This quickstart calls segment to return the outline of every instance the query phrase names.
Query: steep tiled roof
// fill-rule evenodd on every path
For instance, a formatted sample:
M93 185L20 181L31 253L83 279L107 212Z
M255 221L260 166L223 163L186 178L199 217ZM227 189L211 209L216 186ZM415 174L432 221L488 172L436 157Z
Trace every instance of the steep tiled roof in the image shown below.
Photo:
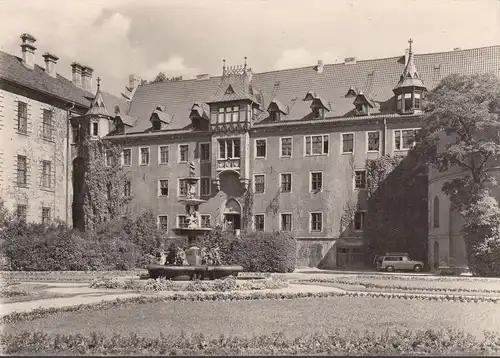
M326 113L328 117L346 118L352 116L354 107L353 103L354 97L344 97L351 87L363 92L375 105L378 113L394 113L393 102L394 90L405 68L404 57L397 57L360 61L348 64L325 64L322 73L318 73L313 66L261 73L254 73L251 81L254 91L261 91L263 101L262 105L266 110L273 97L288 108L288 115L281 115L281 121L291 121L309 118L311 102L302 101L308 91L316 92L326 103L330 103L331 110ZM207 80L188 80L148 84L139 86L130 104L129 115L139 118L138 125L129 132L143 132L151 126L149 119L151 114L158 105L166 105L173 118L168 130L179 130L188 127L191 122L189 118L190 110L195 102L210 102L221 83L221 77L213 77ZM434 88L443 77L453 73L466 74L492 72L500 75L500 45L482 48L427 54L414 54L414 61L420 77L424 82L428 90ZM262 115L258 117L265 123L267 116Z
M0 78L34 90L66 100L87 108L90 107L91 102L95 95L76 86L69 80L58 74L55 78L47 74L43 68L37 65L32 70L25 67L22 63L22 59L16 56L0 51ZM129 105L126 100L123 100L107 92L101 91L105 106L109 113L115 114L115 106L119 106L121 113L127 113Z
M56 78L49 76L42 67L36 65L33 70L26 68L22 63L22 59L4 52L0 50L0 78L4 79L11 82L48 94L73 102L78 105L89 107L90 103L89 98L94 98L93 94L77 87L70 81L61 75L57 74Z

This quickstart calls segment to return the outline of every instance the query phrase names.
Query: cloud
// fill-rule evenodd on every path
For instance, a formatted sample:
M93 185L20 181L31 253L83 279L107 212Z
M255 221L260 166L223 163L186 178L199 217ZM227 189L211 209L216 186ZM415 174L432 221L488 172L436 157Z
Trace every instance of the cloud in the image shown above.
M154 79L159 72L164 72L168 77L177 76L182 76L186 79L196 76L199 72L198 68L193 68L189 67L184 63L185 59L181 56L175 55L170 57L167 61L162 61L142 72L144 77L150 79Z
M281 55L278 59L273 67L273 69L277 70L291 68L310 66L316 65L318 60L323 60L324 63L333 63L339 60L337 57L332 51L328 51L320 53L316 57L304 48L302 47L297 47L299 48L285 49Z

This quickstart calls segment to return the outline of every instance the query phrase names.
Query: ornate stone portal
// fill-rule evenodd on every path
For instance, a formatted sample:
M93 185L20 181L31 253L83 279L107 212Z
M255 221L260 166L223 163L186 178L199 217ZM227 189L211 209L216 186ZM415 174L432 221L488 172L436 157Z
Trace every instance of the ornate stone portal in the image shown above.
M187 220L187 226L172 229L177 234L188 237L189 247L185 251L178 247L176 253L172 255L175 259L171 263L168 259L165 265L157 264L148 265L147 268L151 278L164 277L172 279L202 279L206 278L211 279L231 276L235 276L244 269L240 266L222 266L218 248L203 248L200 250L195 244L197 237L204 235L213 229L201 227L201 216L199 212L199 206L206 201L196 197L196 192L197 184L200 178L196 176L196 170L194 162L189 162L189 177L181 179L186 181L187 187L186 199L179 200L179 202L185 205L185 209Z

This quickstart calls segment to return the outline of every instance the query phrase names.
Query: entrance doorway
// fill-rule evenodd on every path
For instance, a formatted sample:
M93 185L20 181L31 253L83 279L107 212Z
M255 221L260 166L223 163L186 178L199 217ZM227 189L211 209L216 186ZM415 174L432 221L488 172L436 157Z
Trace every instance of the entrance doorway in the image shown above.
M231 198L226 201L223 212L224 229L230 231L234 231L238 234L241 229L241 207L238 201L232 198Z
M233 231L237 230L241 230L241 215L237 214L226 214L224 215L225 229L228 230Z
M337 250L337 269L350 270L360 269L364 268L365 257L365 253L363 248L355 247L338 247Z
M433 268L437 270L439 266L439 243L436 241L435 240L433 247Z

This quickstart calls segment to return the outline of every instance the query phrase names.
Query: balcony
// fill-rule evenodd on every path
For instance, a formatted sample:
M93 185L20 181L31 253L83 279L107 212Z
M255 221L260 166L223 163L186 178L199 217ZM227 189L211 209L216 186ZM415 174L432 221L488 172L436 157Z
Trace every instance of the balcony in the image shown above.
M231 170L238 171L239 173L241 159L239 158L230 158L228 159L218 159L217 162L217 170L218 172L226 170Z

